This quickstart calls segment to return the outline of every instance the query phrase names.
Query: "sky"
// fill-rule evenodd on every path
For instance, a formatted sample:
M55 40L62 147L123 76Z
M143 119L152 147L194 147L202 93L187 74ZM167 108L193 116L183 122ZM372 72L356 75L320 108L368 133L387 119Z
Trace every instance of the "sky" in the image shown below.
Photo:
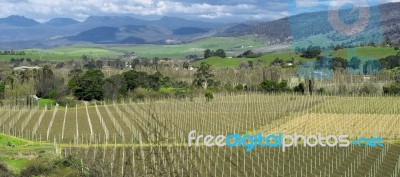
M258 21L268 21L277 19L302 12L325 10L323 5L332 4L339 4L337 2L356 2L357 5L359 1L378 2L378 0L352 0L348 1L342 0L336 0L333 2L330 0L0 0L0 17L6 17L12 15L19 15L34 19L41 22L47 21L53 18L60 17L72 18L83 22L88 17L93 15L100 16L129 16L144 19L158 19L164 16L179 17L189 19L206 21L227 22ZM379 0L379 3L396 2L400 0ZM290 8L291 5L300 6L300 8Z

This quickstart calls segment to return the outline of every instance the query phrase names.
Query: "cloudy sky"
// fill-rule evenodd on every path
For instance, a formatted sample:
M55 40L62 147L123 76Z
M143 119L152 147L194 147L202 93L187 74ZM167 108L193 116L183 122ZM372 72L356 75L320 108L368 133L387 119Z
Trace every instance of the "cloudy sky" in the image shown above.
M204 21L237 22L250 20L267 21L284 17L288 15L303 12L319 10L323 10L327 4L335 4L328 0L0 0L0 17L6 17L10 15L22 15L43 22L56 17L67 17L76 19L82 21L92 15L119 15L130 16L145 19L157 19L163 16L172 16L181 17L189 19L199 19ZM398 1L400 0L364 0L371 4ZM300 8L291 8L294 5ZM334 0L338 2L345 0ZM363 0L352 0L358 2Z

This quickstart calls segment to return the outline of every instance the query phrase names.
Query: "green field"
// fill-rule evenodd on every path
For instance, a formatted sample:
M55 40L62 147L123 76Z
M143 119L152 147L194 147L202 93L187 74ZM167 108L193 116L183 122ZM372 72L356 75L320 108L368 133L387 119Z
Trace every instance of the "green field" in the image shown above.
M28 164L31 159L39 155L42 155L50 153L51 155L53 148L51 145L43 143L30 141L28 140L15 137L4 134L0 134L0 162L1 162L7 165L9 169L15 173L17 173Z
M101 47L91 46L62 46L64 47L60 47L51 49L30 49L24 50L26 54L27 55L0 55L0 59L4 60L8 60L12 58L29 58L33 60L37 59L46 60L60 60L79 59L84 55L88 55L90 58L99 59L103 57L115 57L119 55L122 55L124 53L117 51L113 51L113 50Z
M194 63L194 66L198 66L200 62L205 62L210 64L215 67L223 67L234 68L239 67L241 62L246 62L250 60L254 62L260 61L266 66L270 65L273 60L277 58L285 60L292 60L292 57L296 61L312 61L315 59L308 59L301 57L299 53L289 51L283 52L268 53L258 58L229 58L240 54L247 50L251 50L256 51L268 48L262 40L249 37L212 37L185 44L171 45L78 45L64 46L51 49L31 49L25 50L26 55L0 55L0 59L7 60L13 58L29 58L33 60L37 59L50 60L61 60L80 59L83 55L87 55L92 59L99 59L107 57L115 58L122 55L126 52L134 52L136 56L151 58L156 57L163 58L167 57L172 58L184 59L186 55L194 54L202 58L204 49L209 49L216 50L220 48L224 49L227 54L228 58L223 58L213 57ZM363 61L374 59L378 59L399 53L391 47L375 47L367 46L365 47L347 48L334 51L333 57L340 57L350 59L355 56L359 58Z
M239 67L241 62L246 62L250 60L254 62L261 61L265 65L269 66L276 58L282 59L286 61L290 61L293 57L297 61L313 61L316 59L309 59L301 57L301 53L287 52L277 52L275 53L269 53L262 56L258 58L225 58L213 57L203 60L197 62L193 65L198 66L201 62L205 62L215 67L223 67L234 68ZM342 49L338 50L333 53L333 57L341 57L349 60L353 57L358 57L363 61L382 58L393 55L396 55L399 51L394 50L394 48L384 47L372 47L369 46L365 47L359 47L351 49Z
M24 50L27 55L0 55L0 59L7 60L14 58L25 58L49 60L57 60L80 59L82 55L86 55L94 59L100 59L106 57L116 57L122 55L126 52L133 52L138 56L151 58L155 57L164 58L166 57L183 59L186 56L191 54L202 55L205 49L209 49L216 50L222 48L229 54L230 53L237 55L249 49L256 50L265 46L264 41L250 37L212 37L185 44L169 45L71 45L48 49L30 49Z
M221 67L219 68L225 67L232 68L239 67L240 63L243 62L251 61L255 62L260 61L265 65L269 65L277 58L283 59L286 60L290 60L293 58L297 61L313 61L313 59L307 59L299 56L301 55L291 52L287 52L285 53L276 53L266 54L258 58L227 58L213 57L203 60L197 61L194 65L194 66L198 66L201 62L205 62L212 65L214 67Z
M334 52L333 56L336 57L340 57L348 59L350 59L353 57L357 57L363 60L379 59L387 57L387 56L396 55L399 51L394 50L394 48L390 47L375 47L367 46L365 47L359 47L346 49L342 49L335 52Z
M203 55L203 51L207 49L216 50L221 48L225 50L227 54L231 53L238 54L250 49L254 50L260 48L265 47L264 41L259 39L255 39L250 37L240 37L236 38L232 37L215 37L204 39L187 44L169 45L144 45L128 46L124 46L112 47L111 49L118 51L124 51L135 52L139 56L152 58L153 57L160 57L183 58L190 54L195 54L201 56ZM246 48L241 48L241 46L253 46Z

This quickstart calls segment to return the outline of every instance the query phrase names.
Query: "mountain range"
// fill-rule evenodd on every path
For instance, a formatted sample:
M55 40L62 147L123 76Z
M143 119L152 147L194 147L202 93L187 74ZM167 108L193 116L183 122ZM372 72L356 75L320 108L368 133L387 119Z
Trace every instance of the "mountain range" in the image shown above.
M232 36L255 35L266 40L272 44L286 43L290 42L294 39L307 38L315 36L319 36L334 41L340 37L333 33L334 29L327 23L328 11L321 11L319 12L305 13L272 21L257 21L227 24L189 20L177 17L164 17L158 20L143 20L127 16L90 16L85 21L81 22L68 18L56 18L44 23L40 23L34 20L21 16L12 15L6 18L0 18L0 46L5 49L12 48L43 48L61 45L79 43L112 44L169 44L184 43L203 38L215 36ZM371 20L370 25L366 28L363 36L358 36L347 39L344 42L350 43L356 41L362 41L376 36L376 32L381 32L383 36L390 37L391 41L399 42L400 36L400 3L389 3L371 7ZM344 10L344 14L351 14L343 17L342 21L352 21L356 15L348 10Z
M125 16L90 16L85 21L81 22L68 18L56 18L44 23L40 23L32 19L27 18L23 16L17 16L13 15L6 18L0 18L0 44L6 48L50 47L56 45L68 44L82 42L102 44L160 44L188 42L194 39L202 38L216 35L218 27L223 24L218 23L196 21L175 17L164 17L158 20L143 20Z

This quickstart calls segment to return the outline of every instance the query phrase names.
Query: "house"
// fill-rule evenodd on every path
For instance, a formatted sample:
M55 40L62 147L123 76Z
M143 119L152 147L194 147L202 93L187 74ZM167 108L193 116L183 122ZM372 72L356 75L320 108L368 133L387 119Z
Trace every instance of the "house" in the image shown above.
M34 66L33 67L27 66L19 66L21 67L16 67L12 70L16 71L20 71L31 70L37 69L37 70L41 68L42 67Z

